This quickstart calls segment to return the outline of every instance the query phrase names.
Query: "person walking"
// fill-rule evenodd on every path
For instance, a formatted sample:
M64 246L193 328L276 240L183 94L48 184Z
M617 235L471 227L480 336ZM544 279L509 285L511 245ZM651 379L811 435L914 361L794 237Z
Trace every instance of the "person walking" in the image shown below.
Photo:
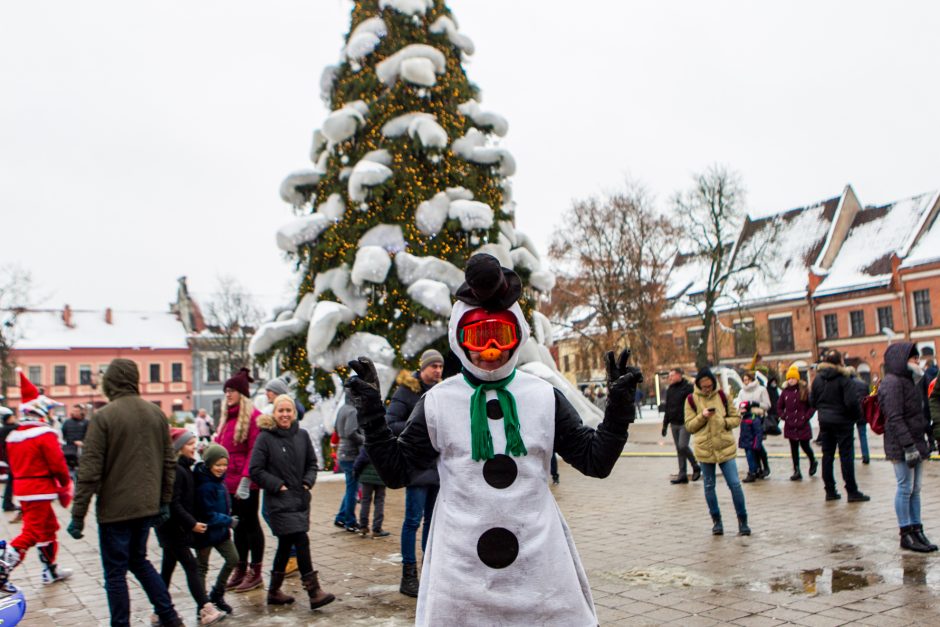
M186 577L188 588L197 608L197 623L201 627L214 624L224 619L225 615L210 600L205 590L205 584L200 575L198 564L192 550L195 534L205 534L208 525L196 519L195 494L195 484L192 468L196 460L196 435L187 429L173 428L169 431L178 458L169 518L157 531L157 536L163 551L163 556L160 575L168 589L177 563L182 567Z
M758 479L766 479L771 473L768 457L763 442L765 435L764 422L771 405L770 397L766 389L761 385L753 371L747 371L742 376L743 387L734 401L737 406L742 418L741 429L739 444L745 451L749 467L749 473L744 482L752 482Z
M14 478L10 468L9 463L6 445L6 441L9 434L16 430L18 426L17 418L15 412L6 407L0 407L0 420L2 420L2 426L0 426L0 460L5 464L7 477L4 490L2 508L4 512L19 512L19 508L14 504L13 495L13 488Z
M820 441L823 455L822 474L825 486L826 501L842 499L835 484L834 469L835 451L839 451L842 476L848 496L848 502L866 502L871 498L861 492L856 483L854 467L854 432L860 409L857 393L842 364L842 356L839 351L832 349L826 351L817 367L817 374L811 386L810 404L816 410L820 426Z
M716 472L720 470L731 493L738 521L738 534L744 536L751 534L743 489L740 482L736 462L736 442L733 430L740 425L741 418L734 404L729 402L723 391L718 388L717 380L710 370L704 368L696 375L694 393L685 401L685 427L693 436L693 450L703 472L705 498L713 522L712 535L723 535L724 531L721 513L716 493Z
M268 605L283 605L293 603L294 598L280 591L285 576L284 569L292 551L295 547L303 588L307 591L311 610L321 607L335 600L335 596L324 591L319 585L318 572L313 569L308 536L310 512L311 490L316 481L317 469L316 457L309 436L299 428L294 400L289 395L280 395L274 401L274 417L263 416L260 422L262 429L251 458L250 473L253 480L264 489L268 502L271 528L279 541L271 571L267 599Z
M360 484L361 490L361 499L359 521L360 534L364 537L368 536L370 508L373 509L372 538L386 537L391 534L382 527L384 520L384 506L386 494L386 487L370 460L366 450L363 446L353 466L354 474Z
M814 477L818 468L818 463L810 443L812 439L812 429L810 421L814 411L809 402L809 388L802 380L798 369L794 364L787 370L785 383L777 402L777 413L784 422L784 436L789 442L794 471L789 480L794 481L802 480L799 458L801 448L809 460L809 475Z
M356 410L348 400L347 396L347 402L339 408L335 424L335 429L339 439L337 454L338 463L345 477L345 492L338 511L334 519L334 525L352 533L358 532L358 523L356 515L356 505L359 487L353 471L353 465L363 443L364 439L358 428Z
M195 419L196 433L200 442L209 443L214 432L214 425L212 419L204 408L200 408Z
M166 418L155 405L141 398L139 392L139 374L136 362L119 357L111 362L102 379L102 389L110 402L96 413L90 422L84 444L71 520L67 530L76 539L83 538L84 522L92 495L97 495L96 504L100 548L112 627L128 626L130 622L130 601L126 578L128 570L136 577L164 626L180 626L184 624L178 616L164 582L147 558L147 542L151 526L158 526L169 518L175 476L176 460Z
M196 517L204 521L206 526L204 531L194 536L194 548L196 548L200 579L205 589L213 549L221 555L224 561L209 595L210 600L224 612L231 614L234 610L223 600L230 575L239 563L239 556L235 544L232 540L230 530L238 526L238 519L232 515L232 502L225 480L230 464L229 454L225 448L217 444L211 444L204 452L202 462L196 464L194 471Z
M854 367L848 366L846 370L854 390L858 399L858 417L856 421L856 428L858 435L862 463L866 465L870 463L870 453L867 434L867 423L862 405L863 400L869 393L868 385L859 377Z
M900 545L902 549L918 552L935 552L938 547L929 541L924 533L921 517L921 487L923 472L923 462L930 457L926 434L927 425L924 419L922 404L922 394L915 384L914 371L921 369L918 363L919 353L915 344L902 341L889 346L884 353L884 377L878 391L878 401L885 419L884 444L885 458L893 464L897 485L895 500L895 510L900 530Z
M64 441L62 449L73 479L77 478L79 459L88 427L84 406L77 404L70 409L70 417L62 425L62 437Z
M251 483L249 475L249 464L252 451L259 433L257 418L261 415L251 402L250 385L253 381L247 368L242 368L224 383L224 390L226 406L216 436L216 441L228 452L229 462L225 483L232 500L232 512L240 521L234 532L234 543L239 555L239 560L226 588L238 594L262 587L262 563L265 540L259 517L260 502L258 486Z
M671 432L677 454L679 472L676 478L669 480L673 484L683 484L688 483L687 467L690 463L693 472L691 481L697 481L701 476L701 469L690 446L691 436L685 427L684 409L686 400L694 391L693 385L685 379L683 370L677 366L668 372L667 379L668 386L666 391L665 400L661 408L664 414L661 434L665 438L668 428Z
M439 478L437 468L433 466L411 473L405 491L405 510L400 539L402 559L402 574L399 591L406 596L417 597L419 589L416 549L417 529L422 528L421 549L425 552L430 532L430 523L439 490ZM419 361L419 369L413 373L402 371L397 378L398 386L394 392L385 415L386 423L393 435L397 437L402 433L414 409L423 395L442 380L444 365L443 355L436 350L430 349L423 352ZM552 479L557 483L557 461Z

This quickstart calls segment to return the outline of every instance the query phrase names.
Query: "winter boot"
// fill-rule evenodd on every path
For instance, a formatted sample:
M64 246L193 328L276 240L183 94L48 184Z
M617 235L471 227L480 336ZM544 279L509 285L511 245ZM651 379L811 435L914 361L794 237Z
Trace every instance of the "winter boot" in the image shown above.
M920 541L912 531L914 527L910 526L905 526L900 528L900 548L917 552L924 553L931 552L930 547L920 542Z
M311 610L327 605L335 600L335 595L324 591L320 586L318 580L318 572L314 571L302 576L302 585L307 592L309 597Z
M238 562L226 585L226 590L232 590L236 588L244 581L247 571L247 562Z
M241 593L256 589L263 586L262 571L262 567L261 563L251 563L243 580L234 590L235 593Z
M746 477L742 480L742 483L754 483L759 475L760 471L758 471L758 475L753 474L755 473L748 472Z
M911 525L911 532L920 542L922 544L928 547L931 552L937 551L938 549L937 545L933 544L926 536L923 531L923 527L921 524Z
M403 564L401 581L400 586L400 592L407 596L418 597L419 583L416 564Z
M210 602L202 606L197 614L197 624L201 627L207 627L215 624L223 620L226 616L226 614L220 611L215 605Z
M55 564L44 564L42 569L41 578L43 584L47 585L66 580L72 576L73 572L71 569L60 568Z
M815 476L816 473L818 469L818 461L814 458L810 460L809 476Z
M751 530L748 525L746 515L742 516L738 515L738 520L739 529L738 536L751 536Z
M290 557L285 567L285 577L288 578L295 577L299 576L299 570L296 557Z
M765 479L769 478L771 474L771 469L770 469L768 456L766 450L761 449L758 453L761 468L760 474L760 478Z
M794 472L791 476L790 479L792 481L801 481L803 478L801 472L799 468L795 468Z
M227 614L233 614L233 609L224 599L225 589L217 586L213 588L209 595L210 602Z
M270 582L267 594L267 605L285 605L292 604L295 598L280 591L285 577L283 572L270 571Z
M713 526L712 530L712 534L718 536L723 535L723 527L722 520L720 514L712 514Z

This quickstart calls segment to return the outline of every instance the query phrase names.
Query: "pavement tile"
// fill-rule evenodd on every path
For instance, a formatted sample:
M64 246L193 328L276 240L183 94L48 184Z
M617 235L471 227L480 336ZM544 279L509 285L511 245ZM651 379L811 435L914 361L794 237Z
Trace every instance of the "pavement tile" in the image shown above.
M690 615L685 612L665 607L661 607L651 612L647 612L644 616L662 623L679 620L687 617Z

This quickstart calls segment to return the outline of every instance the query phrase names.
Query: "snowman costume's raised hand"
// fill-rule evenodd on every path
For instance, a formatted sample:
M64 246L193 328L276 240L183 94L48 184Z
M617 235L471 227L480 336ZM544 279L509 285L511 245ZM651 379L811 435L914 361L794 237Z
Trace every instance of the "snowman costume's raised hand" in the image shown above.
M550 460L553 450L586 476L608 477L627 440L629 424L635 419L634 394L642 375L638 369L628 366L629 352L606 354L610 398L603 421L596 430L586 427L565 397L544 380L515 369L519 348L528 338L528 326L516 301L521 293L519 277L482 253L471 258L466 271L467 282L459 289L449 326L450 346L463 365L463 372L433 387L420 399L400 436L395 438L384 422L385 409L373 363L364 356L348 364L356 374L346 384L350 401L356 406L370 459L389 488L404 487L410 472L436 464L440 477L440 488L424 558L415 624L536 625L594 626L598 624L590 589L570 532L548 486Z

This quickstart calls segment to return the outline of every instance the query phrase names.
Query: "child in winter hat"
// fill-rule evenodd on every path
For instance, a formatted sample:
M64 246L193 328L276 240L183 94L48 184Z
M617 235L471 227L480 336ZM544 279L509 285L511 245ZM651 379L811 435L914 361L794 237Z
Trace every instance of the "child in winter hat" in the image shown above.
M170 428L170 434L175 453L179 454L183 447L190 441L195 438L195 434L188 429L178 428Z
M800 380L800 375L798 367L794 364L788 368L785 379L793 379Z
M196 465L194 472L196 489L196 501L197 519L207 522L207 528L204 533L195 535L194 544L197 549L197 560L204 587L205 586L212 549L216 550L225 560L209 596L213 603L227 613L229 609L223 598L229 576L238 563L238 553L232 540L230 530L238 524L238 519L231 515L231 500L223 480L228 467L229 453L223 446L214 443L208 447L203 455L203 462Z

